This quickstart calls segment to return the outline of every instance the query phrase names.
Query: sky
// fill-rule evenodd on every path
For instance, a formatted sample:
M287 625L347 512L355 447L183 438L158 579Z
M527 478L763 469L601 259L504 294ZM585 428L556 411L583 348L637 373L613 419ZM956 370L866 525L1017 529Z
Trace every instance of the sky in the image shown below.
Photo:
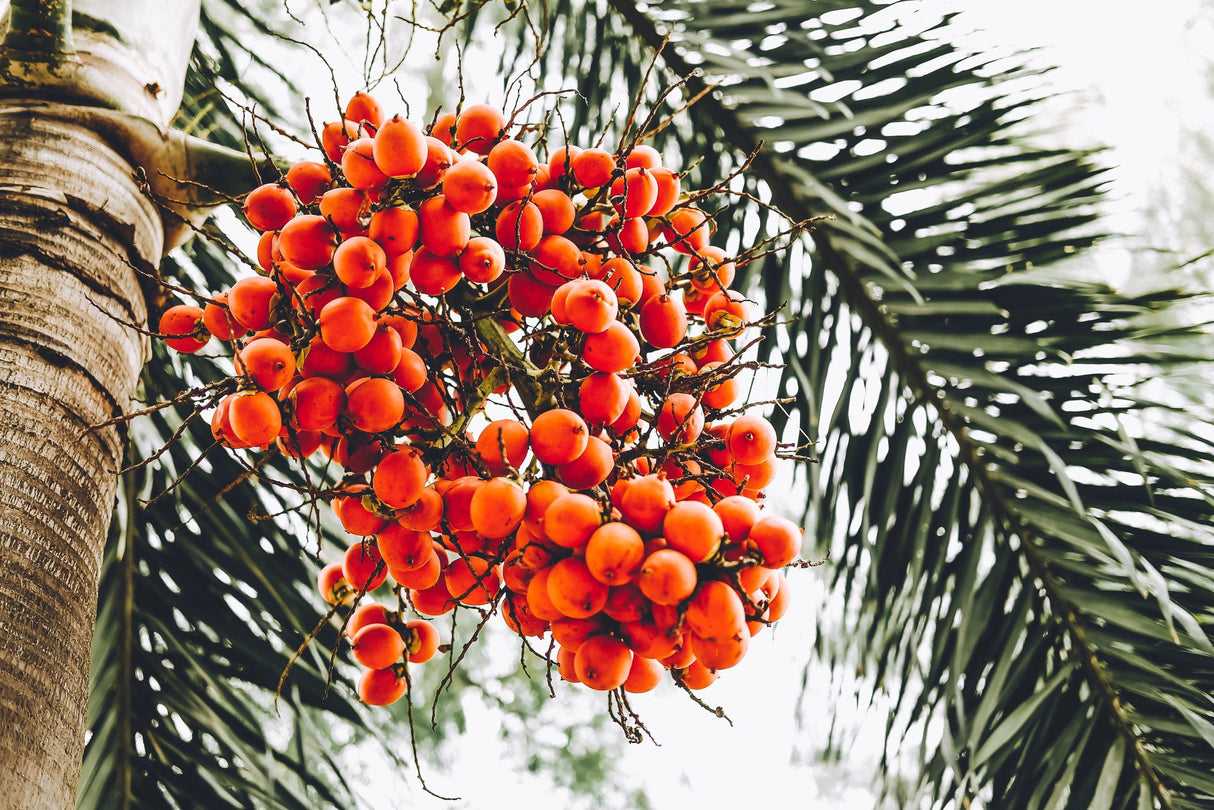
M1200 0L1164 0L1149 9L1106 0L1022 0L1016 3L965 3L960 0L924 0L925 8L963 9L959 24L976 29L973 38L982 47L1039 48L1040 63L1057 65L1050 82L1067 96L1047 106L1037 122L1060 131L1072 145L1110 145L1106 160L1115 165L1107 225L1132 236L1098 247L1086 260L1119 285L1139 283L1130 269L1141 266L1144 247L1165 247L1171 258L1193 256L1213 247L1194 238L1195 231L1179 225L1187 167L1181 159L1194 134L1214 119L1214 103L1207 85L1205 54L1214 53L1214 15ZM633 701L660 745L624 746L618 765L626 790L642 789L656 809L693 803L702 810L739 806L756 800L756 783L766 797L798 796L798 805L829 810L875 806L869 786L881 743L882 721L880 706L867 717L847 705L834 705L826 667L810 660L818 611L826 601L821 570L792 571L789 579L797 594L788 615L775 630L757 639L743 664L701 695L708 704L725 706L734 726L708 714L671 687ZM463 796L456 804L429 799L394 775L391 789L376 787L376 796L397 795L402 803L375 807L527 807L531 810L565 810L569 798L544 777L526 774L511 766L513 752L498 748L497 719L491 710L471 705L468 739L440 768L427 769L431 787ZM859 731L843 762L823 763L817 757L835 712ZM558 701L567 701L571 718L595 709L569 686L558 683Z

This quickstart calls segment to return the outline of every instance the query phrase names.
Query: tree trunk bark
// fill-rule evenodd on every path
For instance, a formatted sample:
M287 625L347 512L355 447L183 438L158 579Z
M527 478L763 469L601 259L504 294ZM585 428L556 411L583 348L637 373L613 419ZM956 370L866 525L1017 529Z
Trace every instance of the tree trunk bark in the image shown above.
M124 435L114 427L90 432L88 428L128 409L144 358L146 339L123 322L145 326L147 315L136 267L152 271L161 256L162 226L156 207L139 192L129 164L94 133L79 124L46 116L47 107L0 101L0 683L0 806L11 808L68 808L73 806L83 746L90 638L94 624L100 563L123 454Z

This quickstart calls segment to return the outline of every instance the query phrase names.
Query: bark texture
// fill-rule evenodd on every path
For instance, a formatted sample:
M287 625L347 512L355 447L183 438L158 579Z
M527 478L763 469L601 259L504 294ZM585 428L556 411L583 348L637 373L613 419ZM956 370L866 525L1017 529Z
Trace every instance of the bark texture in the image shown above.
M0 808L68 808L73 805L84 739L85 697L100 564L123 452L123 436L114 428L87 433L89 427L128 409L145 353L145 338L121 322L145 325L146 311L136 267L152 269L159 260L162 236L159 214L133 183L131 166L87 128L14 102L0 102L0 680Z

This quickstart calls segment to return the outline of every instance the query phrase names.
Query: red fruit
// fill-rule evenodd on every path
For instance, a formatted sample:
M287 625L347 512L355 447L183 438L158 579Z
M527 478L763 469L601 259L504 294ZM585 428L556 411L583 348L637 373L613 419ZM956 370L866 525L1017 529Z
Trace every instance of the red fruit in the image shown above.
M302 204L310 205L328 189L332 182L331 173L325 164L314 161L301 161L294 164L288 171L286 175L286 181L295 192Z
M585 378L579 388L579 405L582 416L592 425L604 425L613 423L622 415L629 401L629 394L633 389L632 383L615 374L598 372L592 374Z
M403 697L408 690L408 685L405 679L397 675L395 670L391 667L382 669L365 671L360 678L358 685L358 692L360 700L369 705L376 706L388 706Z
M326 304L319 314L320 335L326 346L335 351L344 352L353 352L366 346L374 336L376 331L375 310L364 301L351 297L340 297Z
M373 147L373 157L378 168L387 176L397 178L413 177L425 166L428 152L426 138L418 127L397 115L385 122L377 131Z
M639 344L634 334L626 325L618 321L612 321L603 332L587 335L582 359L592 368L598 371L613 373L625 371L634 365L640 354Z
M249 193L243 205L243 212L253 227L262 231L275 231L283 227L296 213L296 203L291 191L277 183L262 184Z
M631 669L633 654L623 642L609 635L600 635L587 640L578 650L574 658L575 671L580 681L592 689L599 691L609 691L624 685Z
M337 244L337 236L329 222L323 216L307 215L298 215L285 224L279 234L278 246L283 258L300 268L308 270L316 270L330 263Z
M455 129L455 139L460 148L466 148L480 155L487 155L500 138L506 123L500 111L490 105L479 104L466 107L458 116Z
M748 536L747 543L756 549L761 557L763 566L773 569L783 568L799 556L803 538L803 530L787 519L777 516L767 516L758 521L751 529Z
M686 444L696 441L705 426L703 413L695 398L688 394L676 393L668 396L661 406L656 423L657 432L669 442L676 444Z
M557 408L544 412L535 419L530 430L530 438L532 450L538 459L545 464L559 465L569 463L581 455L587 447L589 438L589 430L584 420L571 410Z
M343 570L345 578L354 588L364 590L368 592L376 589L386 580L387 570L377 549L373 544L359 542L349 547L343 558Z
M458 266L463 275L471 281L486 284L495 281L502 273L505 267L505 255L500 243L488 237L478 236L470 238L465 248L459 255Z
M770 457L774 452L777 441L775 430L767 420L759 416L746 415L737 418L730 425L727 436L728 449L734 461L742 464L755 465Z
M165 341L170 348L183 353L194 353L205 347L211 338L211 334L207 329L204 310L196 306L188 305L177 305L165 310L159 321L158 330L162 335L166 336Z
M462 160L450 167L445 174L442 183L442 192L447 204L456 210L469 214L477 214L487 210L497 198L497 180L493 172L484 164L474 160Z
M470 517L474 530L485 538L500 539L509 535L521 524L526 507L526 497L521 487L512 480L502 477L495 477L477 489L470 502Z
M405 404L402 392L393 380L382 378L367 378L354 382L346 388L347 404L347 413L351 423L354 427L366 433L379 433L396 427L403 417Z
M263 392L237 394L230 401L227 413L229 423L234 433L248 447L258 447L267 445L277 437L282 429L281 412L275 400Z
M240 351L237 368L250 377L263 391L276 392L289 382L295 374L296 366L295 357L287 345L271 338L259 338L250 342Z
M642 564L636 580L643 594L657 605L676 605L691 596L697 584L697 574L695 566L687 556L675 549L666 548L653 551Z
M686 309L680 301L662 293L646 301L641 309L640 320L641 334L650 345L656 348L673 348L684 338L688 326Z
M429 471L417 450L406 447L387 454L380 460L372 479L372 486L378 499L392 508L407 508L418 500L429 476Z
M362 288L370 286L377 276L386 269L387 257L384 251L376 241L362 236L354 236L346 239L336 249L333 259L334 269L339 279L349 287Z
M405 648L404 641L394 628L383 624L374 624L363 628L352 638L352 648L355 659L362 665L372 669L385 669L398 662L404 653Z
M272 279L257 276L240 279L230 290L228 296L229 307L232 317L249 330L256 331L267 329L271 323L273 302L278 293L278 286Z

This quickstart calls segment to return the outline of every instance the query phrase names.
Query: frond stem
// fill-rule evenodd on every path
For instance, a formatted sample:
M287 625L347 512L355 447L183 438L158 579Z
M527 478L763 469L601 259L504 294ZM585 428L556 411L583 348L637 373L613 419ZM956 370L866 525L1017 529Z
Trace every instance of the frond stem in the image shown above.
M1086 678L1108 712L1110 722L1129 745L1136 768L1164 809L1171 807L1170 795L1150 762L1139 737L1123 709L1114 683L1084 632L1074 605L1067 599L1032 540L1038 536L1024 524L1002 488L992 478L979 449L968 434L964 418L949 408L945 391L929 383L926 368L918 361L865 285L857 268L831 248L828 234L821 228L815 235L815 244L839 283L841 297L888 350L893 365L916 400L930 405L940 422L958 443L960 456L991 505L993 514L1010 534L1018 537L1028 569L1041 585L1057 617L1075 646ZM687 76L688 91L693 95L704 94L699 102L736 150L755 155L750 169L769 186L775 205L804 219L817 212L807 210L807 201L795 194L770 151L759 150L759 139L723 103L700 76L690 76L696 69L682 58L677 48L667 46L660 54L668 69L679 76ZM653 51L659 51L667 39L644 12L627 0L610 0L610 4Z

